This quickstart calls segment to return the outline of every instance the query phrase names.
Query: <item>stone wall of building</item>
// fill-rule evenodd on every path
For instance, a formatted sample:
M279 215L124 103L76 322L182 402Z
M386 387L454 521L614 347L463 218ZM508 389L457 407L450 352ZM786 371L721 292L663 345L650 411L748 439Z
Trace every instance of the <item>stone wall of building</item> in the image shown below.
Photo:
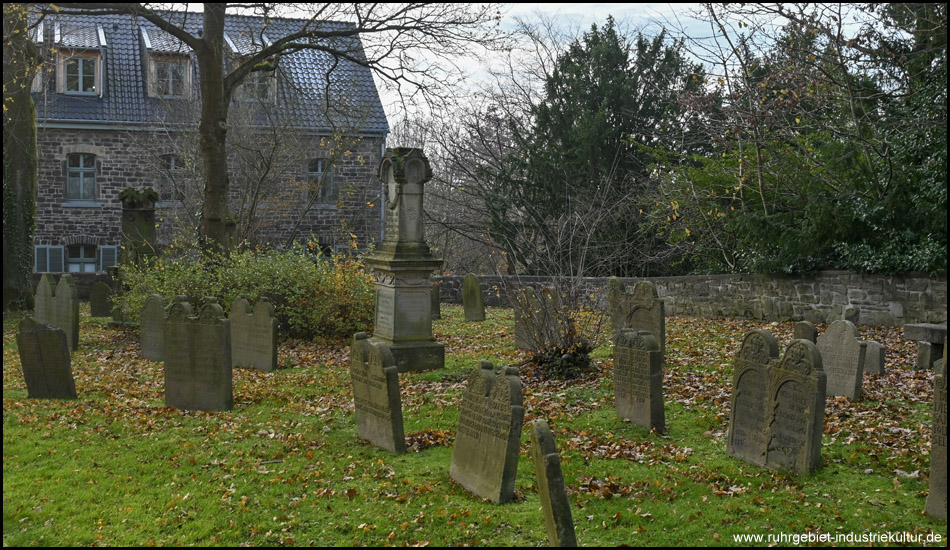
M775 321L804 320L823 324L842 318L861 325L884 326L901 326L906 323L938 323L947 321L947 277L932 278L919 274L896 276L865 275L839 271L830 271L811 276L773 276L738 274L646 278L656 284L660 297L665 300L667 315L710 318L742 318ZM506 288L522 285L539 287L552 281L546 277L520 277L478 276L487 305L510 307ZM461 276L437 276L432 279L440 284L442 302L461 303ZM599 303L606 307L607 278L584 278L580 286ZM642 278L623 278L623 282L630 287Z

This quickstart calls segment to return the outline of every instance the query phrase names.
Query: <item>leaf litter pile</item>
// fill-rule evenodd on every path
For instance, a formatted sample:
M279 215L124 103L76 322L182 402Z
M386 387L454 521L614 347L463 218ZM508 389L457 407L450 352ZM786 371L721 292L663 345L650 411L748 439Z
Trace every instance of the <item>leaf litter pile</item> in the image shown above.
M252 473L268 482L299 486L298 494L282 505L284 520L267 530L249 528L238 534L240 540L256 544L320 543L316 538L300 540L307 523L292 509L304 500L343 499L325 508L344 508L360 499L404 502L446 489L446 480L400 479L386 458L339 467L349 451L337 441L356 442L354 408L348 381L348 345L291 341L280 343L278 371L267 373L246 369L234 369L235 409L229 413L182 412L163 406L162 365L140 358L136 332L111 328L83 317L81 349L71 357L79 400L60 402L28 400L15 346L15 320L4 321L4 449L11 427L41 432L70 431L79 444L93 444L97 438L144 438L182 428L186 422L215 418L201 432L202 444L168 450L166 457L138 460L159 468L191 463L207 473L222 501L233 510L249 513L253 489L237 487L234 480ZM406 424L409 455L435 447L451 448L466 375L484 357L497 365L513 364L522 367L526 422L543 417L552 425L560 452L565 458L566 478L577 524L591 500L629 499L635 506L624 509L639 522L654 520L646 504L675 501L687 483L708 487L708 497L732 497L749 491L749 486L705 463L694 449L676 439L677 420L669 421L671 434L631 432L615 419L609 352L599 354L592 371L574 381L546 380L528 362L528 352L513 350L511 324L486 323L478 337L450 335L453 325L436 324L436 340L446 343L446 355L469 367L435 376L401 375L400 385L405 418L424 408L432 420ZM932 373L914 370L915 344L901 339L901 329L860 327L863 339L880 341L887 349L885 374L864 376L864 402L827 398L823 445L837 444L835 453L823 453L823 467L854 461L893 479L896 487L905 479L926 481L929 464ZM783 349L791 340L793 323L667 318L667 356L663 389L667 410L678 408L723 455L730 412L732 361L744 335L757 327L773 333ZM413 532L413 522L393 520L397 528L376 532L375 522L346 527L362 538L346 539L357 544L426 545L430 540ZM669 483L633 479L608 472L584 472L584 466L600 459L651 468ZM767 471L760 489L799 491L795 479ZM26 512L25 503L7 501L7 475L17 475L16 460L5 453L4 509L13 506L10 518ZM163 515L163 522L178 522L188 509L180 494ZM452 544L477 544L486 534L473 527ZM531 477L519 472L518 497L535 490ZM302 458L304 469L290 473L281 464L290 457ZM373 492L352 483L369 479L376 485ZM521 470L526 470L527 443L523 437ZM204 542L227 542L214 536ZM619 526L620 511L611 519Z

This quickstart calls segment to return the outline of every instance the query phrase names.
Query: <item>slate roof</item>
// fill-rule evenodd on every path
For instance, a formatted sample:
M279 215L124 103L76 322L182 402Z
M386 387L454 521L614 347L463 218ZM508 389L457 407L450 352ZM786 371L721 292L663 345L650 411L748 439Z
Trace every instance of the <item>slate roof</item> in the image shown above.
M39 125L73 125L93 127L105 125L150 126L180 115L170 115L169 108L176 100L148 97L146 80L147 60L144 56L154 54L191 54L187 46L147 21L125 15L58 15L49 25L43 41L55 41L53 29L59 30L57 47L99 51L103 62L104 85L100 97L56 93L55 78L49 77L43 92L35 95ZM274 113L295 128L316 133L328 133L335 127L367 134L386 134L389 128L370 69L344 59L335 60L329 53L312 49L305 49L282 56L279 65ZM230 46L238 51L227 53L235 58L259 50L264 42L275 40L301 28L309 21L281 18L265 20L259 17L227 16L225 31ZM203 14L190 12L176 12L168 14L180 23L186 18L187 27L194 32L201 28ZM332 45L339 49L344 48L358 58L364 58L361 42L355 38L336 39ZM326 22L320 23L325 29L344 28L347 23ZM192 62L193 97L197 96L197 69ZM196 115L186 115L194 120L177 121L197 123Z

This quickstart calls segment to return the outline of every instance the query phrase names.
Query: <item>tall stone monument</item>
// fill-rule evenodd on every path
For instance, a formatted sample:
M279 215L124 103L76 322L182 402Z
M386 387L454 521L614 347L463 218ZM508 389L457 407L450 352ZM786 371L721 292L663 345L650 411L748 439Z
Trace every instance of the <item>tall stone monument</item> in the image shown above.
M432 370L444 367L444 345L435 341L432 330L430 274L442 264L442 260L433 256L425 240L423 216L423 186L433 175L428 161L420 149L406 148L389 148L381 163L379 174L386 186L385 209L385 238L374 253L365 258L365 263L376 271L376 308L375 331L370 341L388 343L399 372Z

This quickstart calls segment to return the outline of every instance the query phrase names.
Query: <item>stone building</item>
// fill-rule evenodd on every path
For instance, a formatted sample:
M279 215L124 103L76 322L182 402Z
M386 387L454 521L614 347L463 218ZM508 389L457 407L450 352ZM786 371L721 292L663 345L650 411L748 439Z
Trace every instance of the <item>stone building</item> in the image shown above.
M70 16L49 17L35 30L34 39L47 59L32 85L37 113L39 165L36 211L35 272L98 272L117 262L123 209L118 195L126 188L153 188L159 195L156 211L158 245L167 244L181 231L196 228L203 198L197 137L198 105L198 74L194 55L186 45L143 19L122 15ZM360 247L381 238L381 185L376 175L389 127L370 70L319 50L304 49L281 56L274 71L251 73L234 97L228 121L229 174L236 240L256 244L284 244L292 240L313 242L326 252L356 241ZM305 20L228 16L225 36L231 63L305 24ZM197 32L202 23L200 13L175 12L168 17ZM362 46L356 38L342 45L356 58L363 56ZM327 21L329 27L346 25Z

